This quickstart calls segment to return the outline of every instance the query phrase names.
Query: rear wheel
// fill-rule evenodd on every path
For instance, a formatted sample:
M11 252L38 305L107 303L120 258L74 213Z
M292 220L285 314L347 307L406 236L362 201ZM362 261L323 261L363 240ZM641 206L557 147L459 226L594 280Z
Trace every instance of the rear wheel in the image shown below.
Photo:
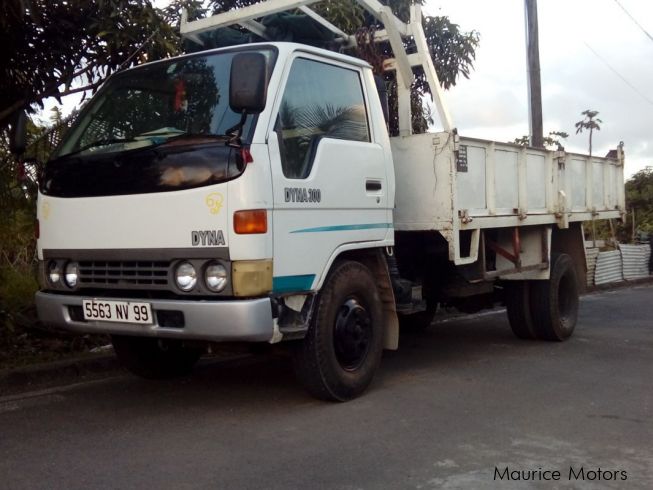
M546 281L531 281L530 302L531 315L536 334L541 339L553 341L563 341L571 336L576 326L579 306L579 299L578 284L572 259L568 254L554 254L551 259L551 266L550 279Z
M201 356L203 350L186 347L181 341L175 340L113 335L112 340L113 347L120 362L132 373L147 379L165 379L188 374Z
M537 338L535 327L532 318L530 303L531 285L531 281L508 281L504 287L504 298L510 326L515 336L522 339L532 340Z
M336 264L319 294L317 306L305 338L296 344L293 354L293 362L298 379L313 396L324 400L345 401L360 395L370 385L380 362L383 345L382 311L380 298L372 275L368 268L359 262L347 261Z

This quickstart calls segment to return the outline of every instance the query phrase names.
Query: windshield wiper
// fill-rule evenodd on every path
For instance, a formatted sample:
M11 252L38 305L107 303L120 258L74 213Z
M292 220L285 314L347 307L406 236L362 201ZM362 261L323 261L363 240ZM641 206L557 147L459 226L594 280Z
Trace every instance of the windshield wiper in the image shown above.
M123 143L148 141L152 144L146 148L159 146L172 141L195 138L201 138L223 140L228 139L229 135L224 135L197 133L175 133L171 132L167 134L163 133L142 134L135 137L127 138L109 138L97 140L74 151L57 157L56 160L62 159L77 155L92 148Z
M195 143L194 139L195 140L204 140L227 141L230 136L222 134L200 133L193 133L189 132L172 136L166 138L166 141L162 144L174 144L175 142L179 142L179 144L186 144L191 145ZM201 144L201 142L197 142L197 144Z
M71 156L76 155L92 148L116 144L137 141L133 138L108 138L97 140L78 149L60 156L59 158L67 157Z
M228 138L228 135L221 134L203 133L192 133L189 132L169 137L168 139L169 141L183 139L197 138L216 139L224 139Z

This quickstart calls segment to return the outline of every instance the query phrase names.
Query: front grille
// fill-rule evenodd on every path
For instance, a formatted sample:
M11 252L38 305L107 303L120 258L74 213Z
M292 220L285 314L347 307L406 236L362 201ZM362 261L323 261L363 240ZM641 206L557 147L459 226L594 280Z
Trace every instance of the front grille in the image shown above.
M166 261L79 261L80 273L80 287L88 288L93 287L168 289L168 273L170 269L170 262Z

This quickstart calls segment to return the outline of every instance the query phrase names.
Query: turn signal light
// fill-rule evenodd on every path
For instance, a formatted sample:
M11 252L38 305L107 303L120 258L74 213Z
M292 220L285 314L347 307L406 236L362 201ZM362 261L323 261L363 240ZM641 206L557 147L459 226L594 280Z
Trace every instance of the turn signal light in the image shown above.
M246 210L236 211L234 214L234 231L238 234L262 234L267 232L267 211L263 209L257 210Z

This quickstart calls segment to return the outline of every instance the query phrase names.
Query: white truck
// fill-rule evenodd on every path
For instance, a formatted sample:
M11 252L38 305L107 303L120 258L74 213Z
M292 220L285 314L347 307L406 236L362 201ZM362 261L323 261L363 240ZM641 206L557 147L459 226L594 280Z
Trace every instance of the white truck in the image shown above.
M376 0L356 0L385 26L374 38L390 42L395 56L384 65L397 73L400 135L388 137L383 98L369 64L361 59L301 44L268 42L211 50L147 64L113 75L84 109L42 174L38 201L39 251L42 288L35 298L41 321L70 330L111 334L117 355L132 372L147 377L166 377L188 372L201 355L204 342L288 342L298 377L311 394L325 400L348 400L360 394L370 385L384 349L397 349L400 325L429 325L439 304L470 312L505 302L512 331L520 338L562 341L573 333L586 266L581 221L622 217L624 211L623 152L620 146L611 158L600 158L461 137L452 125L422 30L420 7L412 6L410 23L403 23ZM356 41L307 7L315 0L271 0L245 8L182 24L182 33L191 39L208 30L237 24L265 36L265 27L256 19L297 7L335 34L344 46ZM415 65L424 68L444 131L411 135L410 90ZM408 55L401 41L412 36L417 51Z

